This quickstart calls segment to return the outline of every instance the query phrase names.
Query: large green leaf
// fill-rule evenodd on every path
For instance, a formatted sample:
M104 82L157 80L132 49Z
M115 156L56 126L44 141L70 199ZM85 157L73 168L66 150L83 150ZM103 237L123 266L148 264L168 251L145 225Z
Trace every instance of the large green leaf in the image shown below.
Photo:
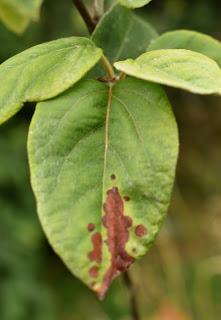
M114 62L121 59L131 58L135 58L139 55L146 51L147 46L151 43L151 41L157 37L157 33L152 26L132 12L132 11L119 5L114 5L103 17L98 24L92 36L92 39L96 45L104 50L105 54L111 62Z
M169 32L163 34L150 44L147 51L162 49L186 49L198 52L203 54L216 61L221 68L221 42L207 35L198 32L187 30L178 30Z
M118 0L122 5L127 7L130 8L137 8L142 7L149 3L152 0Z
M0 0L0 19L13 31L19 33L23 32L28 25L31 20L37 20L39 17L39 13L41 5L43 0Z
M35 46L11 58L2 64L0 66L0 123L4 122L16 113L22 107L24 102L31 101L42 101L54 97L67 89L84 76L86 72L94 66L100 58L102 54L102 50L98 48L89 40L85 38L72 37L57 40Z
M117 62L114 65L117 69L124 72L129 75L146 80L182 89L195 93L202 94L221 94L221 70L215 61L202 54L188 50L178 49L166 49L162 50L156 50L145 53L135 60L129 59Z
M114 85L113 89L95 80L83 80L67 92L52 100L38 104L30 129L28 148L32 185L37 201L38 211L41 222L51 244L72 272L94 290L100 297L104 296L112 280L120 271L124 271L135 259L143 255L155 238L167 209L173 184L178 147L177 128L168 100L160 86L131 78L129 78Z

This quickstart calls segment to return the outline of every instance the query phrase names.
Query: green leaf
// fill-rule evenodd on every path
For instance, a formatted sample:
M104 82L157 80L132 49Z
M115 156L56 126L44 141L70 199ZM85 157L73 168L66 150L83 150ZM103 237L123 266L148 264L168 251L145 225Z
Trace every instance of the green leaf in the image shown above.
M212 59L216 61L221 68L221 42L207 35L198 32L187 30L179 30L175 31L169 32L163 34L150 44L147 51L162 49L186 49L198 52L207 56Z
M114 5L103 17L98 24L92 36L92 39L96 45L104 50L105 54L112 63L120 59L135 58L139 55L146 51L147 46L149 45L151 41L157 37L157 33L152 26L135 14L130 10L119 5Z
M45 100L53 97L61 93L70 87L81 78L95 65L102 55L102 50L98 48L89 40L85 38L72 37L57 40L35 46L11 58L0 65L0 124L7 120L23 107L24 102L39 101Z
M83 80L68 91L52 100L38 104L30 129L28 147L32 186L37 200L39 217L50 243L72 272L96 292L100 297L104 296L113 278L126 269L136 259L145 253L155 238L167 209L173 184L178 148L178 141L176 123L167 98L160 86L129 77L110 88L106 84L93 80Z
M122 5L129 8L137 8L142 7L149 3L152 0L118 0L121 4Z
M129 59L117 62L114 65L117 69L124 72L129 75L146 80L190 91L191 92L201 94L221 94L221 71L216 62L206 56L199 53L188 50L178 49L165 49L163 50L156 50L145 53L135 60Z
M22 33L26 28L28 26L29 22L33 20L34 21L38 19L39 17L40 8L43 0L0 0L0 19L4 22L7 27L13 31L18 33Z

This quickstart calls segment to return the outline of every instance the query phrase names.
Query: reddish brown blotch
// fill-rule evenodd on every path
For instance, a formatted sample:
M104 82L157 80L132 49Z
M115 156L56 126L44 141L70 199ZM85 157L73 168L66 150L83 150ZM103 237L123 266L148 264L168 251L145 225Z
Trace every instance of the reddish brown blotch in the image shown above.
M98 231L91 236L91 238L93 245L93 251L89 252L88 256L91 261L96 261L94 262L100 263L102 259L102 238L100 233Z
M132 257L126 252L125 247L129 239L129 229L132 225L132 219L124 214L124 203L122 198L119 192L117 187L113 187L113 188L107 191L107 198L105 203L103 207L105 214L103 218L103 224L107 231L107 243L111 256L111 264L104 276L103 282L101 286L97 292L99 297L103 298L105 295L113 278L117 276L120 272L126 271L129 266L134 262L134 258Z
M141 237L145 236L147 234L147 230L146 227L141 224L139 225L137 225L135 229L135 232L136 236Z
M89 223L87 227L88 231L90 232L94 231L95 227L96 226L92 223Z
M92 278L96 278L98 276L99 268L96 266L94 266L90 268L89 273Z

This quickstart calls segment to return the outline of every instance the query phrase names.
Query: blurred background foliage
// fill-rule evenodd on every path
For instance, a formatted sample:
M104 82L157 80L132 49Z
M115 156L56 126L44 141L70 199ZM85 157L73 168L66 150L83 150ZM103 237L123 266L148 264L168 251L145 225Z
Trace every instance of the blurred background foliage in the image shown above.
M175 90L167 90L173 105L179 128L180 138L180 153L172 201L168 216L159 236L149 253L131 268L130 273L135 284L140 311L143 320L218 320L221 316L221 172L221 98L211 97L202 97ZM106 300L101 302L83 285L71 275L57 256L52 251L45 238L37 217L34 198L30 187L26 148L28 128L34 109L33 105L28 105L13 119L0 128L0 320L7 320L56 320L125 320L130 319L129 315L127 291L121 279L115 281ZM42 6L39 22L31 23L21 36L13 33L0 23L0 62L25 49L36 44L61 37L87 34L84 24L70 1L45 0ZM210 34L221 40L220 0L162 0L153 2L147 7L137 10L138 14L154 25L159 33L169 30L179 28L193 29Z

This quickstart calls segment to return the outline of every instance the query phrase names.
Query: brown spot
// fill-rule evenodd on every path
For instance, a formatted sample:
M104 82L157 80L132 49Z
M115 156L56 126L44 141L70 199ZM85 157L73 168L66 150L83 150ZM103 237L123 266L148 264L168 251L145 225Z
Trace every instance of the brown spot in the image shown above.
M98 276L99 268L96 266L94 266L90 268L89 273L89 274L92 278L96 278Z
M89 252L88 256L91 261L96 261L94 262L100 263L102 259L102 238L100 233L98 232L97 232L93 234L91 238L93 245L93 251Z
M113 180L117 179L116 178L116 175L114 174L113 174L109 177Z
M135 232L136 236L141 237L145 236L147 234L147 230L146 227L140 224L141 225L137 225L135 229Z
M126 201L130 201L130 197L128 196L124 196L124 200Z
M124 203L119 193L118 188L114 187L107 192L107 197L106 202L104 205L105 216L103 218L103 223L107 231L107 242L109 250L111 254L111 264L104 277L102 285L98 291L99 298L103 298L105 295L113 278L117 276L120 272L126 271L129 266L134 262L134 258L128 255L125 249L125 245L129 239L129 232L128 228L132 225L132 219L129 217L124 215Z
M93 223L89 223L87 227L89 232L91 232L95 229L95 225Z

